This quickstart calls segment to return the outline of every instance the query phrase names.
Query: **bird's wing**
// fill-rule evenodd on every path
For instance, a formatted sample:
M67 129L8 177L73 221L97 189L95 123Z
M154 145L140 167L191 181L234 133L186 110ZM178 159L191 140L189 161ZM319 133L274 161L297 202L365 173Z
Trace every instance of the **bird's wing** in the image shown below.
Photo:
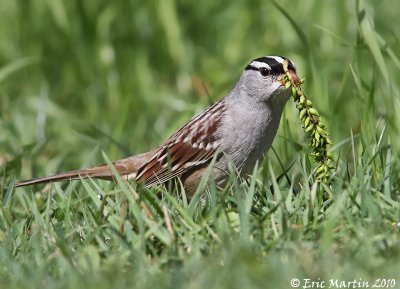
M144 183L146 187L165 182L181 175L193 168L210 162L216 152L220 149L221 143L218 129L225 112L223 100L216 103L207 110L193 119L187 124L179 129L164 145L160 147L153 157L139 169L135 179L140 183Z

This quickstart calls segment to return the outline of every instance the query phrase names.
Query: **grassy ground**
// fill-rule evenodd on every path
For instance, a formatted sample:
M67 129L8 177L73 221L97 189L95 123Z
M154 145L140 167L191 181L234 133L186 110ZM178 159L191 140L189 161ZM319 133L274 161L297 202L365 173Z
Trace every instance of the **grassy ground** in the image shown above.
M381 288L400 288L400 247L398 222L400 218L400 55L399 4L394 1L279 1L279 6L267 1L230 1L229 5L220 1L124 1L1 0L0 9L0 288L292 288L291 279L298 278L301 288L309 286L308 279L328 288L332 278L336 289L344 281L368 282L371 288L377 278ZM330 193L331 201L325 204L315 189L305 139L292 100L286 107L274 149L247 183L232 176L233 187L223 192L209 191L208 201L203 208L197 199L188 204L183 196L164 189L161 199L154 197L156 190L141 192L137 198L131 188L121 181L116 184L89 180L12 190L6 189L15 180L83 167L145 151L158 145L182 124L228 91L238 78L245 64L252 59L264 55L284 55L296 61L300 75L306 77L304 89L322 114L334 141L333 151L337 164ZM285 178L277 178L288 167L291 186ZM126 206L120 206L125 196Z

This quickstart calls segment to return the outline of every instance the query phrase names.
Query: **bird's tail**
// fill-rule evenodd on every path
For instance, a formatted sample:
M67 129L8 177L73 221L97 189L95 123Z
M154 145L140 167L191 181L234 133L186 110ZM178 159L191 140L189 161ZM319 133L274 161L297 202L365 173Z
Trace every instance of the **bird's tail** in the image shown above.
M112 180L113 176L111 169L106 165L101 165L96 167L71 171L69 172L61 173L49 176L35 178L27 180L21 181L15 183L15 187L19 187L37 184L69 180L74 180L82 178L88 178L88 177L105 179Z
M15 182L15 187L19 187L37 184L70 180L75 180L83 178L95 178L109 180L114 180L114 175L110 166L105 164L90 168L81 169L63 173L21 181ZM152 151L145 153L126 158L112 163L115 169L120 175L125 176L130 179L134 179L140 167L141 167L154 155L155 151Z

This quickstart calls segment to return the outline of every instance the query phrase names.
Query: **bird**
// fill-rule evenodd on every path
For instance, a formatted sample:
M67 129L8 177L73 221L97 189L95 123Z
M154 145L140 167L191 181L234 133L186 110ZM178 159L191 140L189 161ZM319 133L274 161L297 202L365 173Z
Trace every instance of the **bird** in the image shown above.
M239 79L230 91L221 99L177 130L169 139L156 149L112 162L115 169L120 175L128 180L133 180L146 188L179 178L182 182L189 197L193 196L202 177L210 165L212 170L211 175L217 185L221 186L227 182L229 168L233 165L238 171L240 176L244 178L251 174L257 161L262 161L272 144L277 132L284 107L291 95L291 89L285 86L284 78L285 74L283 66L284 62L288 62L288 70L294 83L298 85L300 81L296 73L296 67L294 62L283 56L264 56L252 60L244 69ZM85 178L95 178L109 180L114 180L115 176L110 166L105 163L94 167L81 169L33 179L15 182L15 187Z

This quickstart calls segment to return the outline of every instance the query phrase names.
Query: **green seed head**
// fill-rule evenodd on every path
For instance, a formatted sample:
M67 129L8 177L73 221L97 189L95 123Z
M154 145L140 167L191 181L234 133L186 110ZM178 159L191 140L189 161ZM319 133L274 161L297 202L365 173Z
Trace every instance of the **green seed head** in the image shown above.
M334 168L332 154L328 150L328 146L332 144L332 141L329 137L329 135L325 125L321 120L318 111L314 108L311 100L308 100L301 89L304 79L300 79L300 83L294 83L292 76L288 70L288 62L286 59L283 64L283 68L285 72L283 79L286 88L292 87L291 93L296 104L296 107L299 111L299 116L305 132L310 140L309 146L312 150L311 154L314 158L314 162L318 164L314 174L316 181L327 182L329 178L329 170Z

